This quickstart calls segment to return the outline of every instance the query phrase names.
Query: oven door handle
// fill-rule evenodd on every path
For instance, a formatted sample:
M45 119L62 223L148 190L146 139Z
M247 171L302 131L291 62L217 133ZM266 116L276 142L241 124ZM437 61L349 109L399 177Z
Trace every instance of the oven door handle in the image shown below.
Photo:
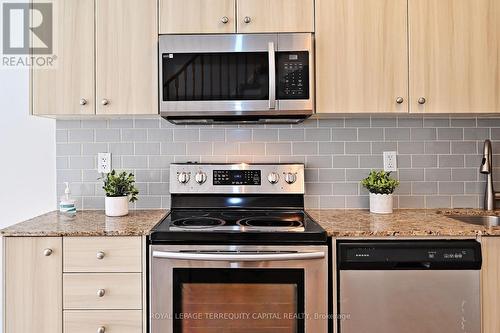
M268 50L269 72L269 109L276 109L276 75L275 52L275 46L274 42L269 42L268 45Z
M301 260L322 259L326 257L325 252L309 252L287 253L261 253L229 254L206 253L186 252L175 252L153 251L152 256L155 258L183 260L208 261L229 261L233 262L242 261L284 261Z

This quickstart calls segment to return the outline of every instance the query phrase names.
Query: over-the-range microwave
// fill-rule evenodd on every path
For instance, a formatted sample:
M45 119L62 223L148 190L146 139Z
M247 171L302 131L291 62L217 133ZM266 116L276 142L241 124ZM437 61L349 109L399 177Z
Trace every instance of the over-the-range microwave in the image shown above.
M232 122L298 123L313 114L314 106L314 58L313 35L309 33L277 33L275 34L233 34L211 35L163 35L159 37L159 70L160 112L162 116L173 123L184 124L195 123L206 124Z

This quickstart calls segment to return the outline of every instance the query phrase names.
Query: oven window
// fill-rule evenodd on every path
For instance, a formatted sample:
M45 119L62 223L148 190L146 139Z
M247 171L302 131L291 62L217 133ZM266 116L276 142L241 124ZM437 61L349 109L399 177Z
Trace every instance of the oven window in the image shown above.
M225 53L185 54L181 53L171 54L163 54L162 59L163 72L162 77L163 101L211 101L234 100L269 100L269 75L268 54L264 52L251 53Z
M300 269L173 269L174 281L173 285L174 333L230 333L234 332L243 333L304 333L304 271Z

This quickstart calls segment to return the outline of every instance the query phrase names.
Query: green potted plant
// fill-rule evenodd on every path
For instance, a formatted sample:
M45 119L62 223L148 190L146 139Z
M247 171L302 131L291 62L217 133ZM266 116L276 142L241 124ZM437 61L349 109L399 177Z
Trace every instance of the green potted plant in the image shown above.
M135 176L131 173L123 172L119 173L113 170L104 178L104 184L103 188L106 194L105 203L105 215L114 217L119 216L124 216L128 214L128 202L135 202L137 199L138 191L135 185Z
M367 178L363 179L361 183L370 193L370 212L372 213L389 214L393 212L393 193L399 184L399 181L390 177L390 172L372 170Z

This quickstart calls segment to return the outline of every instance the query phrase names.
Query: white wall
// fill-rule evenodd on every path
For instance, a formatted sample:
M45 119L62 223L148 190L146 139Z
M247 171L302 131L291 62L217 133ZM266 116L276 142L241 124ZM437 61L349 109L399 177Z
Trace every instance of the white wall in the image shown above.
M5 69L0 67L0 229L10 225L49 211L56 209L55 168L55 121L51 119L45 119L29 116L29 73L27 69ZM7 0L0 0L0 5ZM0 246L0 255L3 248Z

